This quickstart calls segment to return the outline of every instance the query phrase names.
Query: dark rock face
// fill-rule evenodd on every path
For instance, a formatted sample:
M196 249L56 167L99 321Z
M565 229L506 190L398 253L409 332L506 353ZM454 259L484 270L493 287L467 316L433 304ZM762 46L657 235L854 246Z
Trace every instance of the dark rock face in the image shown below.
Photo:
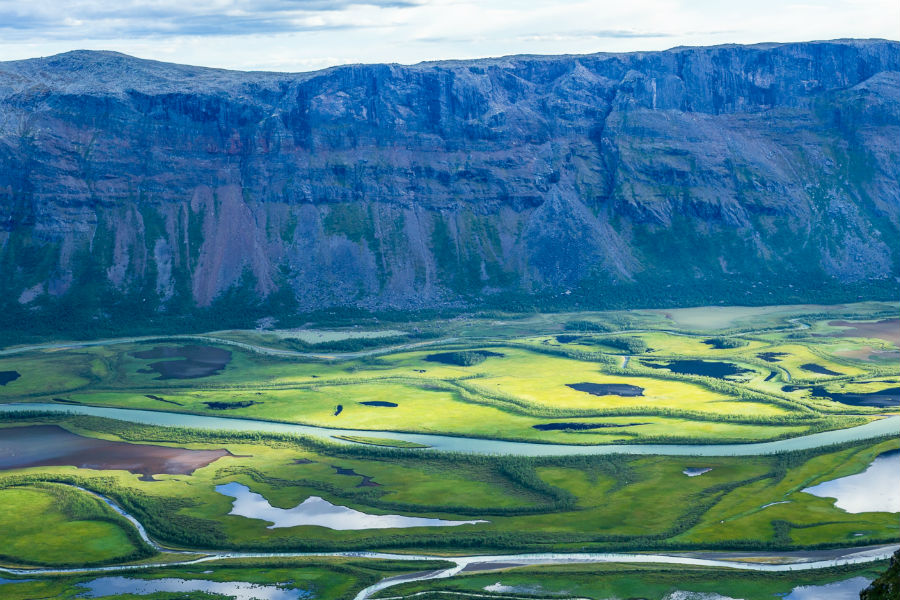
M580 287L598 307L609 295L650 282L672 285L676 302L680 290L717 281L737 281L751 300L766 299L752 283L780 281L802 290L808 286L896 281L900 269L900 67L900 43L876 40L674 49L666 52L550 57L519 57L400 66L345 66L307 74L243 73L151 62L112 53L74 52L43 59L0 63L0 272L4 299L28 308L51 298L96 291L136 295L155 310L175 313L210 304L230 289L295 298L301 309L350 304L370 308L410 308L480 303L501 293L559 295Z

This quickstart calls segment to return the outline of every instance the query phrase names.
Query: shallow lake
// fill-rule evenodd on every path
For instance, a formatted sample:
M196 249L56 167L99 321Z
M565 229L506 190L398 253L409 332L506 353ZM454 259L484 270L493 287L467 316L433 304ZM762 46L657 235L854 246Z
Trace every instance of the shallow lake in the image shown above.
M179 360L167 360L151 363L146 370L142 369L140 372L156 372L160 375L156 379L190 379L206 377L217 374L231 361L232 353L226 350L209 346L187 345L185 346L159 346L149 350L134 352L130 356L141 359L181 359Z
M237 600L296 600L314 597L311 591L300 589L289 589L274 585L265 585L246 582L218 582L200 579L186 579L174 578L144 579L117 576L113 577L103 577L77 585L88 589L77 597L96 598L108 596L118 596L127 594L140 595L148 595L158 593L179 593L202 592L228 597Z
M455 526L482 523L487 521L451 521L432 518L412 517L397 515L377 515L369 514L346 507L333 504L317 496L311 496L294 508L284 509L274 507L261 495L251 491L248 487L238 483L234 482L215 487L216 491L223 495L235 498L232 509L228 514L271 522L269 529L307 525L319 526L337 530L353 530L443 526Z
M0 470L42 466L67 466L103 470L123 470L142 475L142 479L152 480L152 474L188 474L230 453L226 450L197 450L103 440L76 435L60 427L51 425L0 428Z
M720 378L754 372L751 370L745 369L733 363L727 362L709 361L694 359L664 361L659 363L644 362L645 366L658 369L667 369L673 372L681 374L696 375Z
M16 371L12 370L6 371L0 371L0 386L4 386L9 383L19 378L20 374Z
M868 586L871 581L863 577L855 577L847 580L818 586L802 586L794 588L791 593L784 597L785 600L859 600L860 592Z
M900 319L895 318L872 322L846 321L832 321L828 322L829 326L846 328L838 332L831 332L824 334L818 334L817 337L844 337L877 338L893 343L900 346Z
M605 396L612 395L624 397L632 397L643 396L643 388L629 384L620 383L608 384L601 384L586 382L565 385L570 388L597 396Z
M694 477L702 475L707 472L711 471L711 468L701 467L687 467L682 471L686 476L690 477Z
M891 407L900 405L900 387L892 387L870 392L832 392L821 386L809 387L812 396L831 398L831 400L855 406ZM802 386L786 385L782 387L782 391L791 392L808 388Z
M826 482L801 490L816 496L836 499L835 505L849 513L876 512L900 512L900 450L880 454L864 472Z

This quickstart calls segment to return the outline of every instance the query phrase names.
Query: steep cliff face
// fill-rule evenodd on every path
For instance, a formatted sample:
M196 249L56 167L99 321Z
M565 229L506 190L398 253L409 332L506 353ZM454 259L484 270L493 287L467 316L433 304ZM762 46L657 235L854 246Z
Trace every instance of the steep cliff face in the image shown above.
M378 309L481 304L509 294L552 298L572 292L597 306L653 286L673 289L671 301L696 301L685 290L737 286L749 301L763 301L774 285L793 286L799 299L812 288L896 285L900 265L900 43L876 40L674 49L666 52L548 57L517 57L414 65L349 66L302 74L242 73L145 61L114 53L74 52L43 59L0 63L0 270L5 302L39 308L60 299L112 294L137 298L147 310L182 312L234 293L294 299L301 310L344 304Z

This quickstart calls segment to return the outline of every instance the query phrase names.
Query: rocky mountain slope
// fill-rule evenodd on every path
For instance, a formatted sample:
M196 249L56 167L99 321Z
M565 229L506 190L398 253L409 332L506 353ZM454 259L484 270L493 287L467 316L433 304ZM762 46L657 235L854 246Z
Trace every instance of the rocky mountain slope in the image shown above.
M0 270L6 314L34 315L67 305L63 314L101 315L114 305L148 313L183 314L227 299L251 303L265 297L289 311L344 305L376 309L501 304L518 297L541 303L566 300L597 307L637 303L758 302L894 294L900 267L900 43L877 40L674 49L663 52L569 56L525 56L413 65L354 65L301 74L235 72L146 61L115 53L78 51L46 58L0 63Z

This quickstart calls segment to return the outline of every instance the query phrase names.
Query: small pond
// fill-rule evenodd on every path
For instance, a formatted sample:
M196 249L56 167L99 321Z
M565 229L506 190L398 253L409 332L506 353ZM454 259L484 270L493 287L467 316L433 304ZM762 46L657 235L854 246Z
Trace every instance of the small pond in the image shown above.
M802 490L813 495L826 498L836 498L835 506L849 513L878 512L900 512L900 449L880 454L864 472L857 474L825 482Z
M377 515L369 514L346 507L333 504L317 496L311 496L294 508L284 509L274 507L261 495L251 491L248 487L238 483L234 482L215 487L216 491L223 495L235 498L232 509L229 514L270 522L269 529L307 525L314 525L336 530L352 530L465 525L487 522L482 520L470 521L452 521L433 518L411 517L396 515Z
M555 422L553 423L537 424L532 426L534 429L542 431L563 431L567 430L572 431L592 430L596 429L619 428L630 427L650 424L641 422L627 423L596 423L574 422Z
M22 427L0 428L0 470L42 466L67 466L103 470L123 470L142 475L143 480L152 480L152 474L188 474L230 453L226 450L196 450L104 440L80 436L54 425L42 425Z
M855 577L850 579L823 585L815 586L800 586L793 589L788 595L783 598L786 600L859 600L860 592L868 586L872 581L864 577Z
M700 467L687 467L682 471L686 476L690 477L694 477L702 475L712 470L712 468Z
M181 593L200 592L228 597L237 600L297 600L314 597L311 591L300 589L290 589L275 585L265 585L246 582L219 582L201 579L190 579L170 578L148 579L115 576L100 578L77 584L88 589L77 596L84 598L96 598L110 596L116 597L127 594L138 595L147 595L159 593Z
M759 353L755 356L767 362L773 363L780 362L781 358L788 355L786 353L769 351Z
M837 332L831 332L823 334L818 334L817 337L843 337L876 338L890 342L900 346L900 319L894 318L871 322L847 321L832 321L828 322L828 326L847 328Z
M20 377L20 373L11 369L6 371L0 371L0 386L4 386L9 383L16 380Z
M838 376L843 375L843 373L837 372L815 363L806 363L801 365L801 369L810 372L817 374L833 376Z
M603 384L584 382L580 383L566 384L569 388L597 396L607 396L612 395L624 397L632 397L643 396L643 388L633 385L621 383Z
M810 388L812 396L828 398L834 401L854 406L887 407L893 407L900 406L900 387L893 387L871 392L832 392L821 386L812 386L808 388L801 386L787 385L782 387L782 391L791 392Z
M363 401L358 403L365 406L380 407L396 407L399 405L393 402L387 401Z
M188 345L184 346L159 346L149 350L132 352L131 356L141 359L181 359L179 360L165 360L148 364L148 369L142 369L138 372L150 373L155 372L159 374L158 379L190 379L206 377L219 373L231 361L232 355L231 351L209 346Z
M696 375L720 378L724 378L754 372L751 370L742 368L733 363L725 362L698 360L700 359L676 359L678 360L664 361L658 363L644 362L645 366L660 369L667 369L673 372L681 374Z

